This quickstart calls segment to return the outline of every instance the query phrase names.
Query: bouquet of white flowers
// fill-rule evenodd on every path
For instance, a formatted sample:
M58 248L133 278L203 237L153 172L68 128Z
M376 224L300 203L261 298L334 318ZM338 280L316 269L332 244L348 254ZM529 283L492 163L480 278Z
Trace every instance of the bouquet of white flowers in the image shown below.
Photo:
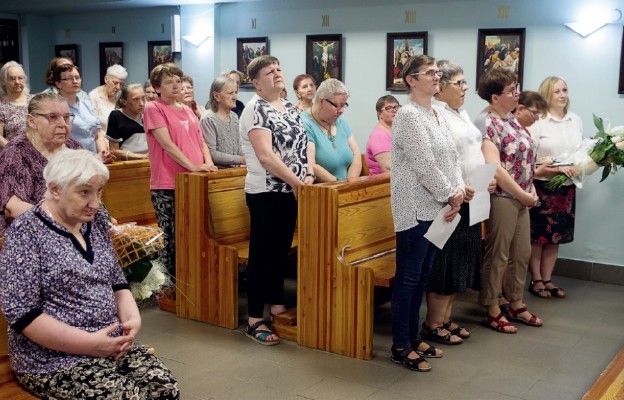
M590 175L601 167L604 167L602 174L601 182L605 180L609 175L616 172L618 168L624 165L624 126L617 126L612 128L608 122L606 130L603 119L593 115L593 120L598 132L590 139L584 139L580 146L574 153L557 157L556 162L567 163L574 165L575 170L575 174L573 178L569 178L563 174L558 175L551 179L545 187L549 189L558 189L571 179L580 188L586 175ZM556 160L546 160L546 162L552 162Z

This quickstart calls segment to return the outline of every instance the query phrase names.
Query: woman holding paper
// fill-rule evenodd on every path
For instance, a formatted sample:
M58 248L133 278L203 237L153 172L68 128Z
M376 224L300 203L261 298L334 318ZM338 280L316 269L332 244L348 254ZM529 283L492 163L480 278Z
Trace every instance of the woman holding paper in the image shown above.
M456 150L444 116L432 103L433 95L439 92L441 72L432 57L419 55L409 59L404 66L402 75L409 94L409 100L396 114L392 127L391 192L391 203L396 234L396 276L392 295L393 341L391 360L414 371L428 371L432 367L423 357L441 357L444 353L422 341L419 335L419 310L435 252L435 248L424 236L435 218L446 205L450 206L444 218L449 222L455 218L464 199L465 192Z
M507 318L535 327L542 326L543 320L528 311L523 302L523 294L530 254L530 239L529 208L534 207L538 200L533 184L536 147L531 137L521 125L511 112L517 107L519 93L516 73L502 69L495 69L481 76L478 88L479 96L490 103L485 112L478 116L474 123L483 134L482 149L486 162L494 162L499 164L495 176L498 185L491 198L490 218L486 222L485 252L482 273L482 287L478 301L487 308L484 325L498 332L512 334L517 332L517 328L508 321L501 311L499 303L504 281L505 293L510 302L507 308Z
M550 166L546 161L543 166L535 171L535 185L541 204L531 210L531 256L529 266L532 279L529 292L541 298L555 297L562 298L566 295L565 291L552 283L551 278L558 255L559 245L574 241L576 187L571 182L558 189L550 190L545 187L549 180L562 173L571 178L574 174L574 166ZM555 158L573 154L580 145L583 137L583 125L579 116L569 111L570 104L566 82L558 77L552 76L545 79L539 87L539 92L548 103L548 114L533 125L531 129L532 136L538 144L538 159L555 160Z
M468 86L461 66L446 60L438 61L438 67L442 73L440 80L440 89L433 102L445 118L457 151L463 179L466 184L466 196L459 212L461 219L455 230L441 251L437 251L433 263L430 279L426 287L427 316L422 328L422 338L446 344L459 344L470 335L470 331L450 320L456 292L462 292L469 288L476 290L480 290L480 273L482 261L482 243L481 224L477 223L469 227L469 210L468 203L474 192L470 184L470 178L478 166L486 164L481 150L482 140L480 131L473 124L463 106ZM494 180L489 187L491 193L495 189L496 183Z

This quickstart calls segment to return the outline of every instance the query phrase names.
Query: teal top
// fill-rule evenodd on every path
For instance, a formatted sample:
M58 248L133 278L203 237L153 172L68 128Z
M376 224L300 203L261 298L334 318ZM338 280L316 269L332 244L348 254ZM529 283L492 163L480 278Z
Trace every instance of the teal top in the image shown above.
M353 160L353 152L347 140L353 135L350 127L346 121L340 117L336 120L336 132L334 143L330 141L328 136L313 119L307 110L301 114L304 127L309 139L315 146L315 159L316 163L324 168L339 180L343 180L347 178L348 169Z

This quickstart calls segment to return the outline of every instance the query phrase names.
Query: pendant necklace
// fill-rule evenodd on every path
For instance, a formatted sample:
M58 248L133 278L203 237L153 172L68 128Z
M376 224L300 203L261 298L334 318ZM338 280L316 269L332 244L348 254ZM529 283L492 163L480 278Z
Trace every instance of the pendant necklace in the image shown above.
M336 149L335 138L336 137L331 134L331 129L332 125L333 124L329 123L327 128L323 127L323 126L319 120L317 119L312 111L312 109L310 109L310 113L315 121L319 126L322 129L326 129L328 138L331 143L333 148Z

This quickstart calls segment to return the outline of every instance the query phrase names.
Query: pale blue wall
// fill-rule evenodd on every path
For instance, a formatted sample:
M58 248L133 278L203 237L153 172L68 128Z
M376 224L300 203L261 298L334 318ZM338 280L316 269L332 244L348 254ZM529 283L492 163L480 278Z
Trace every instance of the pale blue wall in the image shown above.
M271 54L279 57L289 83L298 74L305 71L305 34L342 33L344 42L344 79L352 94L346 116L362 149L376 122L374 104L378 97L385 94L386 32L429 31L429 54L439 59L448 57L462 65L471 84L465 105L473 117L486 105L474 92L478 28L525 27L527 31L524 77L525 89L535 89L546 75L555 74L564 76L568 83L572 100L572 110L583 118L587 137L594 133L590 115L594 112L624 126L623 99L617 92L622 25L610 25L584 40L561 24L572 21L585 3L624 10L624 0L526 0L513 2L492 0L411 2L407 0L381 2L377 0L319 0L312 2L269 0L260 2L157 8L146 10L96 13L55 17L20 16L21 28L28 27L28 42L22 45L22 54L34 89L42 89L42 77L55 44L78 43L80 47L85 90L89 90L98 84L99 65L98 42L124 41L126 65L132 82L147 79L147 40L169 40L170 16L179 10L182 17L182 35L193 33L195 29L207 29L215 35L198 48L182 40L182 55L175 60L195 80L196 96L202 104L208 98L208 87L215 74L235 66L236 37L269 36ZM578 196L576 241L563 247L560 256L624 266L624 248L620 239L620 226L624 221L624 214L619 199L624 198L624 176L618 175L599 185L597 176L592 176ZM416 10L416 25L404 24L405 10ZM511 5L508 19L498 19L498 5ZM330 15L330 27L321 28L321 17L324 13ZM246 91L239 95L244 102L253 93ZM72 29L72 38L64 38L65 29ZM403 103L407 95L394 93ZM256 18L256 29L251 29L251 18ZM116 25L116 36L111 35L112 25ZM292 98L293 93L290 83L287 87ZM161 24L165 24L165 33L161 33Z

